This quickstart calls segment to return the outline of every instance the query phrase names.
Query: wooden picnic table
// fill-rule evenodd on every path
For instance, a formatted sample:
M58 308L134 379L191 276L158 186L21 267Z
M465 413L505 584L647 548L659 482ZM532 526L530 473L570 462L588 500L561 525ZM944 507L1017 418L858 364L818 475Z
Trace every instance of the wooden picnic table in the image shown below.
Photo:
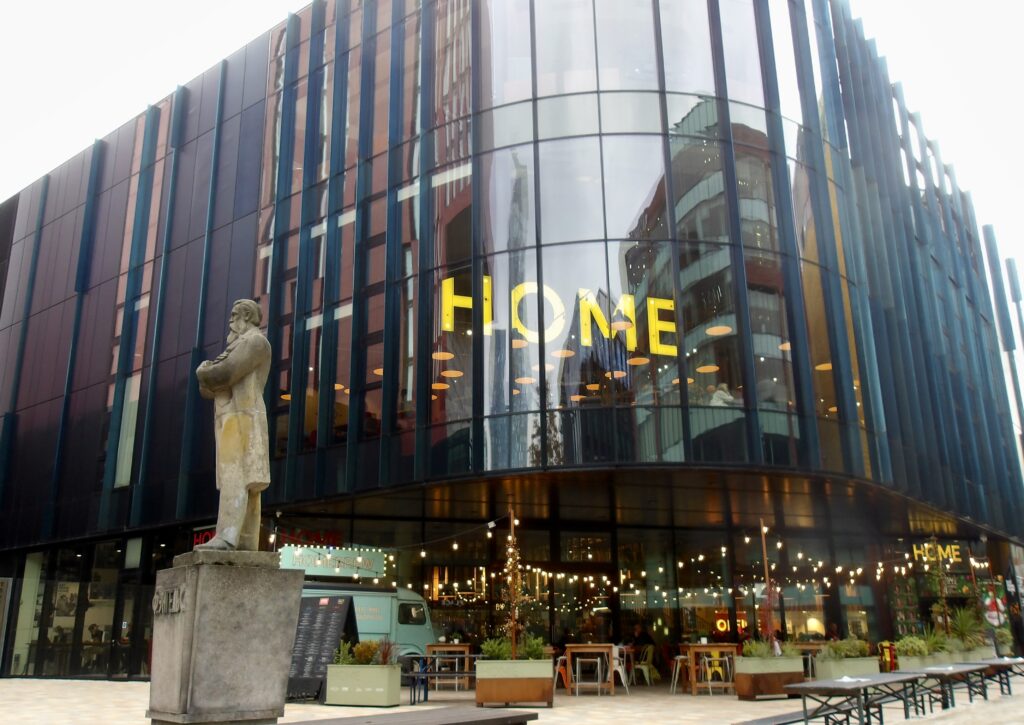
M426 655L436 656L435 669L440 671L442 666L447 664L452 666L454 672L471 672L471 657L472 645L468 643L437 643L426 645ZM469 688L469 677L454 678L450 681L454 682L455 690ZM434 689L438 689L440 678L435 678Z
M1012 695L1011 676L1024 677L1024 657L996 657L978 660L978 663L986 665L985 676L990 679L995 679L999 686L1001 695Z
M938 686L942 709L948 709L955 706L955 687L959 684L965 685L971 702L976 694L988 700L985 673L988 665L980 664L952 664L926 667L914 670L906 670L906 674L915 674L925 677L924 687L929 687L928 682L933 680Z
M569 644L565 645L566 667L568 672L570 685L574 685L575 676L573 658L581 655L594 654L602 655L605 659L605 668L606 677L605 681L596 686L603 690L608 690L612 696L615 692L614 671L613 662L615 645L611 643L590 643L588 644Z
M903 704L905 717L909 718L911 705L917 710L917 684L924 678L921 674L896 672L826 680L819 680L787 685L783 687L787 693L800 695L802 699L804 722L808 723L815 718L823 718L829 715L853 716L859 724L871 721L870 710L880 710L884 703L898 701Z
M727 656L735 659L740 647L737 643L681 643L679 653L687 656L687 661L690 687L692 695L696 695L699 684L699 658L701 654L707 653L713 656ZM725 681L724 676L721 682L712 682L710 686L725 689L733 687L733 683Z

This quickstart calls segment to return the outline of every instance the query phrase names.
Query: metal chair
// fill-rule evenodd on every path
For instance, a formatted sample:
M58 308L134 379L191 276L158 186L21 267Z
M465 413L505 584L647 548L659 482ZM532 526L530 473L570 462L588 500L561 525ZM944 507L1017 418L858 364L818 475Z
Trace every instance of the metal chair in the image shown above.
M689 656L685 655L678 655L674 657L670 692L674 695L677 690L678 684L681 675L684 679L688 679Z
M639 659L634 663L633 672L634 684L635 682L635 675L638 670L642 673L648 686L652 685L653 677L653 667L654 645L646 645L643 648Z
M723 655L713 655L709 653L702 656L700 664L703 678L707 685L709 694L713 694L713 675L717 673L721 677L719 681L725 684L733 682L731 658L727 654Z
M629 692L628 678L625 665L625 653L621 646L614 646L612 652L611 674L613 679L616 672L619 676L622 684L625 688L628 696Z
M582 673L582 665L587 664L591 664L595 665L596 678L593 683L596 687L598 696L600 696L602 687L604 680L603 671L604 657L598 657L594 658L574 657L575 673L574 681L575 691L575 695L579 696L580 685L583 684L581 677Z
M561 674L564 687L568 691L570 688L570 684L567 666L567 658L564 654L556 658L554 664L553 688L556 688L559 676Z

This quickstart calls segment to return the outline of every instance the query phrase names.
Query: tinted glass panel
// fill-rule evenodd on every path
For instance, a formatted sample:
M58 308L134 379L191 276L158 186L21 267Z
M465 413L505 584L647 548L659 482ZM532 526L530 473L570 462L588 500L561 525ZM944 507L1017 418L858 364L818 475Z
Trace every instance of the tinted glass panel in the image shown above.
M596 72L592 0L564 0L560 2L537 2L534 7L536 31L537 95L542 96L596 90Z
M652 6L651 0L595 0L597 28L599 83L601 90L658 89L658 75L656 66Z

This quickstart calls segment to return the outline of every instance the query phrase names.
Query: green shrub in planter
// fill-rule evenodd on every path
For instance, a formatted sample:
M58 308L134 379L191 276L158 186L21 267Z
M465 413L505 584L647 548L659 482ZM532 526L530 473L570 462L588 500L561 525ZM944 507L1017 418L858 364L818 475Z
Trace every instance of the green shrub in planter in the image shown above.
M842 640L831 642L823 647L816 657L821 660L838 660L850 658L862 658L870 656L870 646L868 642L854 637L850 637Z
M870 655L870 646L866 641L851 637L846 639L828 643L816 656L815 666L816 676L820 679L837 679L843 677L855 677L880 672L877 658Z
M995 630L995 641L999 655L1012 654L1013 650L1013 636L1009 629L1003 627Z
M395 645L386 638L381 641L363 641L354 646L346 641L342 641L335 653L335 664L328 666L325 688L325 704L336 705L391 707L398 705L401 685L401 667L394 663Z
M927 654L936 654L951 652L951 646L950 641L943 632L933 627L927 627L922 638L928 650Z
M538 660L547 658L544 652L545 642L540 636L525 635L517 641L517 655L519 659ZM507 638L492 638L484 641L481 645L481 653L489 660L511 660L511 641Z
M955 609L950 618L950 631L955 641L962 645L964 651L980 647L988 643L985 631L985 626L974 608L965 607Z
M897 641L895 645L896 651L898 657L926 657L929 653L929 646L923 638L913 635L908 635Z
M767 641L751 640L747 640L743 645L742 657L769 657L773 656L771 645Z

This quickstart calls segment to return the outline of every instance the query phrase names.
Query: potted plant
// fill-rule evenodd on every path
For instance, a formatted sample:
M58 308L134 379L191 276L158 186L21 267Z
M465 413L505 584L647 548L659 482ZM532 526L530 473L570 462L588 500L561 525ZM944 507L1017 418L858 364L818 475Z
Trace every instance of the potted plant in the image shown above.
M400 705L401 667L394 662L396 653L394 643L386 638L380 641L363 641L354 646L343 640L335 656L335 664L327 666L325 704L382 707L391 707Z
M481 651L485 658L476 663L476 700L479 707L487 703L544 702L550 707L553 703L552 660L545 655L543 638L526 635L519 640L518 653L521 659L511 659L511 641L507 638L496 638L485 640L481 645Z
M853 677L869 674L877 674L879 670L878 658L870 655L870 645L866 641L853 637L842 640L831 642L823 647L815 659L815 670L817 679L836 679L842 677Z
M995 628L994 635L998 656L1014 656L1014 646L1013 636L1010 630L1005 627Z
M924 638L914 635L908 635L896 641L895 646L899 670L919 670L937 664L937 662L929 657L929 647Z
M742 700L752 700L761 695L785 695L784 686L804 681L803 659L800 651L788 644L783 644L781 648L781 656L775 656L772 645L767 642L749 640L743 644L743 654L735 659L735 669L734 684L737 697Z
M950 631L954 642L962 652L962 656L955 658L961 661L974 661L994 657L996 653L986 631L986 627L974 608L955 608L950 617Z

